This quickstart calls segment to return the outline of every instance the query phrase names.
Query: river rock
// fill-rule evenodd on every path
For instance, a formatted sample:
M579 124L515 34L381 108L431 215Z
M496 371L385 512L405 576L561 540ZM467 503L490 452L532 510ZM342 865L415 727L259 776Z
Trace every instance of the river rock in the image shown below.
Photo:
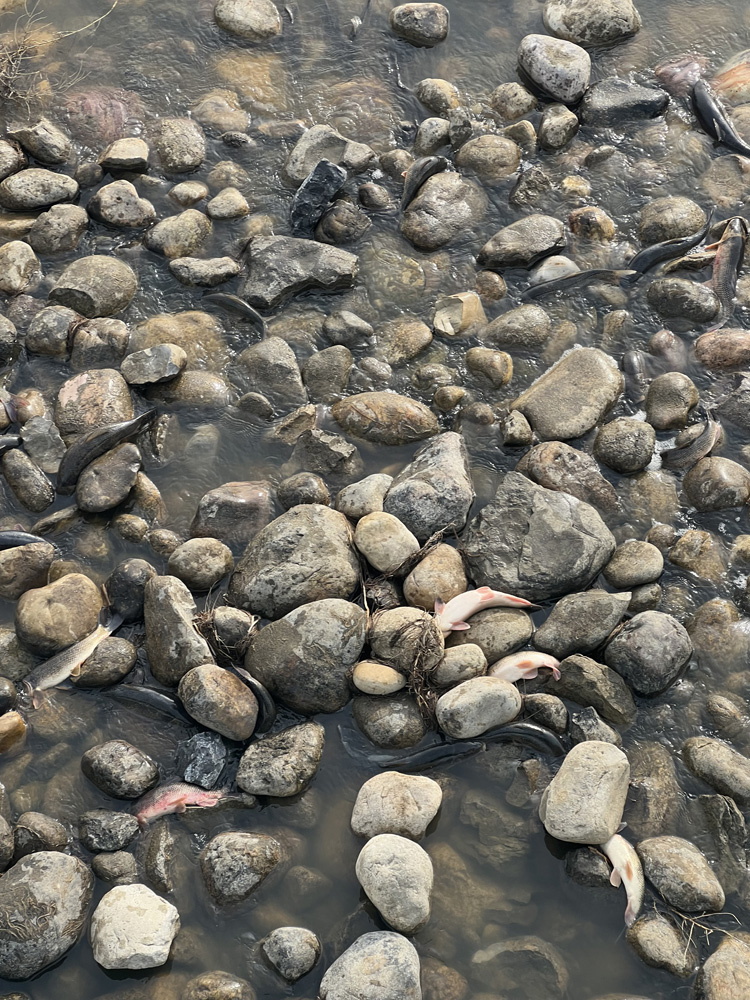
M375 835L362 849L356 863L356 874L361 886L386 923L401 933L410 934L415 933L428 921L430 914L430 899L433 881L433 869L431 860L423 848L407 838L388 833Z
M170 259L169 268L172 274L183 284L190 286L214 287L227 281L239 274L241 268L238 262L230 257L217 257L206 259L188 256Z
M507 473L494 498L469 524L463 534L464 553L472 576L485 585L537 601L560 595L587 585L608 561L615 549L614 539L594 509L587 504L566 494L546 490L517 473Z
M484 675L487 671L488 661L482 649L478 644L466 642L446 649L443 657L435 669L432 676L433 682L437 687L452 687L472 678Z
M597 462L590 455L559 441L550 441L533 446L525 455L516 468L537 483L549 489L565 492L610 514L620 508L617 494L613 486L601 475Z
M693 325L701 325L714 318L719 310L719 301L715 293L709 288L692 281L677 277L665 277L654 280L649 287L646 297L649 303L663 318L674 318L687 321Z
M187 355L182 348L174 344L162 344L154 347L133 352L126 357L121 363L120 370L128 384L138 386L167 381L179 375L184 369L187 363Z
M415 948L403 935L388 931L376 931L362 935L332 963L324 975L319 988L319 1000L385 1000L392 997L402 1000L422 1000L419 957Z
M148 224L155 219L155 209L151 202L141 197L133 184L125 180L117 180L103 186L92 196L87 205L87 210L92 217L109 225L126 228L137 228Z
M7 484L21 505L36 513L41 513L54 502L54 488L45 475L26 453L19 449L14 448L5 452L0 460L0 465Z
M593 124L600 127L617 127L628 121L653 118L663 113L669 103L669 96L666 91L656 87L645 87L629 81L613 77L598 82L588 89L581 102L580 113L585 124Z
M298 436L289 460L281 468L282 474L287 475L303 470L320 475L334 487L358 478L365 470L359 449L343 436L313 428L301 432Z
M187 118L164 118L159 123L154 142L155 151L165 172L171 174L191 172L201 166L205 155L205 138L202 130L197 123Z
M183 581L192 592L204 592L209 590L233 569L233 559L230 548L215 538L193 538L179 545L171 554L168 561L168 572Z
M493 987L499 980L521 995L559 1000L565 995L568 981L568 973L563 956L557 948L540 938L531 935L503 940L474 953L471 960L472 976L487 987Z
M117 446L89 464L80 475L76 487L76 499L79 509L88 513L94 513L109 510L125 500L134 484L141 465L141 455L137 445L127 442Z
M686 740L682 747L683 760L694 774L721 793L731 797L741 806L750 804L750 760L721 741L702 736L698 736Z
M429 47L444 41L448 34L449 26L449 11L442 4L429 2L409 3L394 7L390 13L390 26L395 34L416 46Z
M51 817L39 812L28 811L19 816L16 821L14 833L15 845L15 856L17 860L30 854L40 851L64 851L68 846L70 838L66 826Z
M630 771L628 760L624 753L611 744L595 741L589 741L575 745L566 756L560 769L543 793L538 815L549 834L562 841L585 844L602 844L618 830L627 796Z
M518 51L518 64L534 84L554 99L565 104L577 104L588 86L591 68L591 62L588 53L578 45L570 41L539 34L529 34L522 39Z
M284 173L294 184L299 185L305 180L321 159L326 159L344 168L354 175L366 169L375 156L373 150L365 144L352 141L339 133L329 125L314 125L301 136L289 156L284 167Z
M394 515L383 512L375 512L360 519L355 530L354 541L357 549L378 572L389 574L396 572L406 559L418 552L420 547L419 542L407 527Z
M348 702L350 696L348 673L359 659L365 639L365 612L345 599L312 600L262 629L254 638L245 658L245 667L268 688L272 695L294 710L304 713L336 711Z
M350 396L334 404L331 411L333 417L346 433L377 443L390 444L402 444L417 441L435 434L438 430L437 420L432 411L418 401L390 392L366 392Z
M352 287L358 271L358 257L341 249L312 240L280 236L257 236L252 239L244 255L248 273L239 293L252 306L271 309L289 296L311 289L331 291Z
M46 208L57 203L74 200L79 190L79 184L71 177L41 168L32 167L8 176L0 184L0 206L8 211L17 212L33 211Z
M521 610L505 608L488 608L471 616L471 624L468 630L451 632L446 641L448 646L452 648L466 644L476 645L481 649L489 663L493 663L516 650L529 641L535 629L528 614Z
M722 457L706 457L701 459L688 471L683 480L683 489L691 504L699 511L710 511L723 510L744 505L750 498L750 472L738 463Z
M342 345L336 345L312 355L304 365L303 379L311 400L318 403L331 404L344 395L353 363L352 353Z
M401 693L390 696L378 696L360 695L354 698L352 708L357 725L371 743L387 749L403 749L417 745L427 733L427 727L414 697L410 694Z
M700 1000L733 1000L747 992L750 987L750 946L745 940L732 936L723 939L714 953L708 957L699 971L696 983L696 997Z
M436 707L437 721L443 731L453 739L468 739L480 735L489 729L508 723L520 713L522 701L520 693L513 683L494 677L487 676L470 679L459 684L438 699Z
M195 209L187 209L178 215L166 218L154 225L145 235L144 244L150 250L171 259L188 257L200 249L211 233L211 222L206 215Z
M38 254L46 255L76 249L89 224L89 217L85 209L79 206L63 204L57 204L38 216L29 230L27 238L30 245Z
M442 801L442 789L438 783L427 777L401 774L397 772L388 771L370 778L360 789L351 815L351 827L355 835L370 838L383 834L392 834L417 840L424 836L427 828L437 814Z
M626 938L641 959L649 966L664 969L682 978L687 978L694 973L697 962L697 951L673 921L660 913L649 913L640 917L626 933Z
M657 547L648 542L633 540L629 540L618 546L609 562L602 571L605 578L612 586L622 590L632 589L643 584L653 582L661 576L664 566L664 557Z
M750 333L743 329L725 329L709 332L700 336L695 344L695 354L700 363L710 370L721 371L745 368L750 362Z
M624 727L630 726L636 720L637 710L630 689L616 672L586 656L576 654L563 659L560 666L561 678L554 685L554 693L559 697L569 699L581 705L593 707L607 722Z
M87 866L79 860L59 852L42 851L32 854L19 861L3 875L0 893L0 910L4 915L0 929L0 975L11 980L29 979L59 960L78 940L84 925L95 882ZM28 929L33 926L33 933L17 934L18 920ZM46 914L43 922L39 917L40 912Z
M214 18L219 26L233 35L253 41L263 41L279 35L282 30L281 18L277 9L271 0L217 0L214 10Z
M67 266L48 295L50 302L66 306L88 318L112 315L126 309L137 290L137 278L131 267L123 261L110 256L95 255L77 259Z
M103 368L80 373L62 384L58 392L55 404L54 419L62 437L68 444L74 436L85 433L99 427L131 419L134 415L132 399L127 384L118 372L110 368Z
M577 133L579 128L579 118L563 104L548 106L543 112L538 131L538 140L541 148L550 151L562 149L570 143Z
M144 594L146 582L156 576L157 572L151 564L141 559L130 559L119 562L106 582L106 586L110 601L110 605L115 613L122 615L125 621L134 621L143 617Z
M601 462L620 473L630 473L642 470L651 462L655 444L655 430L650 423L630 417L618 417L599 428L594 444L594 455Z
M551 0L547 0L544 9L544 24L552 34L584 46L607 45L621 40L636 33L642 27L640 15L631 0Z
M282 847L276 839L266 834L239 832L225 832L214 836L199 856L201 871L205 884L213 899L220 905L240 903L248 898L265 880L282 860Z
M646 611L636 615L628 621L607 646L604 653L604 659L607 665L619 673L636 694L647 696L661 692L674 681L693 652L692 643L684 627L674 617L655 611Z
M6 600L17 601L24 592L33 588L41 588L45 586L49 568L56 555L54 546L46 542L38 542L9 549L0 552L0 597Z
M113 740L93 747L86 751L81 758L81 768L86 777L101 790L115 798L128 799L137 799L156 784L159 779L159 769L150 757L124 740Z
M374 474L343 488L337 495L335 503L336 509L353 521L357 521L368 514L382 511L384 498L394 478L384 474Z
M172 943L180 927L179 914L175 906L160 897L145 885L137 884L116 886L103 896L92 916L90 931L94 959L105 969L137 969L152 968L162 965L167 961Z
M639 856L643 864L644 874L670 905L683 912L717 912L723 909L725 898L724 892L705 857L695 845L683 838L671 836L659 836L640 841L636 846Z
M138 832L138 824L135 817L123 812L100 809L84 813L80 816L78 830L81 843L89 850L93 852L104 851L116 851L124 848L134 839Z
M261 393L278 407L286 411L292 406L304 404L307 400L307 394L303 385L300 370L295 355L288 343L279 337L271 336L245 349L238 358L249 378L248 387L252 390Z
M256 1000L256 993L245 979L223 971L212 971L196 976L188 981L181 993L181 1000Z
M601 590L591 590L580 594L569 594L556 603L551 613L534 634L534 644L536 648L562 659L572 653L586 653L597 649L618 625L626 611L631 597L630 593L611 594Z
M513 408L524 414L541 440L565 440L582 436L594 427L614 404L624 389L624 379L609 356L595 348L574 348L538 379L512 403Z
M665 833L674 828L684 806L684 795L677 779L675 764L672 754L658 742L639 741L638 745L629 747L629 758L631 765L631 790L626 811L628 826L634 838L643 838Z
M352 547L351 528L342 514L317 504L308 504L292 508L260 531L248 546L230 578L229 591L231 603L269 618L278 618L302 604L327 598L348 598L359 583L359 564Z
M251 794L278 797L290 797L303 792L308 786L318 770L325 743L325 732L322 726L314 722L307 722L264 737L251 745L243 754L237 773L237 784L242 790Z
M0 180L4 180L9 175L17 172L27 166L28 161L19 144L9 139L2 139L0 142Z
M675 238L687 237L699 231L706 223L706 213L691 199L681 196L669 196L653 200L645 205L641 211L638 232L641 241L645 246Z
M287 982L295 982L310 971L319 959L321 951L321 944L317 936L310 930L300 927L280 927L275 929L262 940L260 946L268 961Z
M99 163L104 171L114 175L120 172L135 173L144 173L148 170L149 146L142 138L128 137L116 140L106 148L99 158Z
M456 165L475 174L486 184L504 180L518 169L521 159L521 148L514 142L505 136L484 135L470 140L462 145L456 157Z
M176 685L191 668L209 663L213 660L208 644L193 627L193 619L197 612L192 596L184 583L173 576L156 576L146 581L144 589L144 617L146 632L146 647L152 672L161 684Z
M456 548L445 543L440 543L429 551L406 577L403 584L403 593L407 604L430 611L434 609L436 600L441 600L445 603L469 588L461 555Z
M216 537L228 544L246 544L272 519L273 505L270 484L264 481L252 482L232 482L224 484L202 495L189 532L194 537Z
M88 635L96 628L102 601L100 590L88 577L78 573L70 573L38 589L27 590L19 599L15 614L15 629L19 640L39 655L51 656Z
M190 669L181 678L178 689L178 695L189 715L202 725L232 740L243 741L250 739L254 731L258 714L258 704L252 692L244 682L234 674L213 664L208 663Z
M123 679L132 669L136 662L137 652L132 643L125 639L110 636L104 639L82 665L80 672L73 682L79 687L98 687L114 684Z
M373 616L370 623L368 639L373 657L391 665L401 672L408 674L418 659L421 669L429 670L439 662L444 652L443 636L433 617L418 609L404 607L379 612Z
M480 250L477 260L480 265L493 269L501 269L507 267L530 267L545 257L564 249L566 241L563 223L553 217L538 214L528 216L499 230Z
M71 138L48 119L43 117L33 125L27 126L15 126L8 131L9 138L16 140L24 150L28 154L38 161L47 165L61 165L68 161L72 148Z
M0 246L0 291L10 296L17 295L26 290L34 279L41 276L41 269L39 261L34 252L28 244L17 240L13 240Z
M429 178L419 189L416 195L404 211L400 228L402 235L418 248L424 250L433 250L445 245L468 230L473 230L484 217L488 205L487 196L479 185L455 172L443 171Z

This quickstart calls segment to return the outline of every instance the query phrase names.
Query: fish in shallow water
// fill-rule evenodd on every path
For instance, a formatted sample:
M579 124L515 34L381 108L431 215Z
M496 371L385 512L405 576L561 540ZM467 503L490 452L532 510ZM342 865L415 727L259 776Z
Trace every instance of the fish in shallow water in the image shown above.
M255 697L258 704L258 716L254 733L265 733L272 727L277 715L277 708L273 698L264 685L243 668L233 663L231 668L249 688Z
M533 300L558 291L565 291L595 283L601 283L625 285L630 284L640 276L640 271L633 269L623 269L619 270L607 269L589 269L572 273L530 286L520 295L523 301Z
M113 687L105 689L100 693L121 702L144 705L169 717L192 725L195 721L182 706L170 693L143 686L120 683Z
M654 74L665 89L674 96L686 97L691 91L696 82L700 79L708 64L707 57L690 53L664 61L655 67Z
M745 156L750 156L750 146L738 134L708 83L701 79L695 83L692 93L692 104L698 120L708 135L717 142Z
M651 245L636 253L628 263L628 268L640 273L644 273L658 264L671 259L682 256L702 241L705 237L711 224L712 214L709 214L705 224L700 230L685 237L679 237Z
M438 173L449 169L451 165L450 161L444 156L428 156L417 159L404 174L404 185L401 202L401 210L404 211L414 199L422 185L431 177Z
M199 786L181 782L158 786L143 796L136 805L135 817L141 828L145 828L148 824L161 817L176 813L181 814L186 812L188 808L210 808L222 803L250 807L257 803L254 797L232 792L227 789L205 790Z
M46 543L47 539L37 535L21 530L6 530L0 532L0 550L5 550L7 549L41 542Z
M22 438L18 435L9 435L0 435L0 455L9 450L20 447L22 443Z
M52 657L35 668L23 681L24 687L31 696L33 707L38 708L41 701L41 693L62 683L69 678L78 676L81 666L103 640L111 635L123 623L123 618L113 613L105 624L98 625L96 629L83 639Z
M737 280L743 263L748 233L748 225L742 217L733 217L728 222L717 247L714 261L712 283L713 289L720 303L719 317L711 329L716 330L725 324L730 317L733 309Z
M445 603L438 599L435 603L435 610L438 624L444 634L454 631L466 630L471 627L467 624L466 619L479 611L494 607L535 608L539 606L522 598L493 590L489 587L485 586L480 588L464 592Z
M487 671L488 675L513 682L520 680L532 679L538 676L539 670L545 668L551 669L554 679L559 680L561 676L560 669L560 661L548 654L536 651L526 651L515 653L502 658L490 666Z
M60 463L57 475L56 489L59 494L68 495L74 493L79 476L89 464L124 441L148 427L156 417L158 411L154 408L130 420L95 429L77 439L65 452Z
M709 416L700 435L688 444L682 447L675 447L661 453L660 457L663 465L675 469L689 469L702 458L708 455L718 442L722 433L721 425Z
M567 752L557 735L545 727L529 721L521 721L507 724L493 731L489 731L481 736L482 741L486 743L503 742L519 742L543 753L550 753L556 756L563 756Z
M259 312L238 296L233 294L222 292L213 292L204 295L202 301L211 303L229 311L237 313L254 326L265 336L267 331L266 322Z
M645 887L645 881L641 862L633 846L619 834L615 834L605 843L599 846L609 860L613 867L610 879L611 884L616 888L624 884L627 896L627 907L625 913L625 922L627 927L631 927L640 912L643 903Z

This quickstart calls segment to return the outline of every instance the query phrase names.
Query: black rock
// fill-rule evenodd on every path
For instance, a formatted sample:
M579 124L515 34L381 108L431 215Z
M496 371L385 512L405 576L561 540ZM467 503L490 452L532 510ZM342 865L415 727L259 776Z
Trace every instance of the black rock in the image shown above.
M82 843L88 850L96 852L103 851L109 852L121 850L133 840L138 832L138 824L134 816L124 812L100 809L82 813L79 819L79 837Z
M321 159L298 188L291 205L290 216L293 236L311 237L325 210L335 194L339 191L347 179L347 170L326 159Z
M227 749L220 734L212 732L203 732L195 735L177 747L177 768L181 771L186 782L198 785L205 789L212 789L218 780L227 758Z
M589 88L582 100L580 112L585 123L606 126L618 124L625 120L656 117L664 111L669 102L669 95L662 89L642 86L617 78L610 78L602 81Z
M155 568L145 560L133 558L121 562L115 567L106 584L106 589L112 610L123 617L125 621L135 621L143 618L144 590L146 582L157 575Z

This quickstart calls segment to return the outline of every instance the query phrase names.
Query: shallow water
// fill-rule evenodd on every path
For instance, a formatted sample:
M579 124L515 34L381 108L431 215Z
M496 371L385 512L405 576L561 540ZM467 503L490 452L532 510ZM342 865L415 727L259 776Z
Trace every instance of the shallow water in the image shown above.
M281 170L295 139L267 138L262 126L277 121L327 122L384 152L393 142L409 148L417 122L428 115L412 93L418 80L438 76L454 82L478 112L496 85L515 78L515 52L523 34L544 29L536 0L450 0L451 31L447 42L428 51L394 40L387 28L387 0L306 0L282 6L283 34L259 47L234 41L213 25L210 2L121 0L97 28L67 36L28 64L37 92L49 81L53 110L79 89L113 85L138 93L144 106L143 131L161 116L183 115L206 91L221 86L238 89L251 116L252 146L228 148L211 131L201 179L220 160L234 159L250 171L252 212L272 215L283 233L291 195ZM21 987L36 1000L71 993L81 1000L112 994L173 1000L189 977L218 968L248 977L260 998L313 997L325 966L361 933L384 926L360 892L353 866L361 844L348 830L351 807L362 782L380 769L343 748L339 726L367 752L348 711L320 719L328 734L323 762L312 788L299 802L266 804L257 809L167 818L176 842L172 899L180 911L183 927L172 962L156 971L107 973L95 963L85 938L54 968ZM689 997L692 985L642 963L623 939L624 892L575 885L536 819L536 802L511 807L504 799L519 760L535 756L505 746L434 773L444 787L443 809L424 842L429 851L446 844L461 857L492 904L481 910L472 891L466 900L441 898L441 868L437 866L433 918L415 938L417 948L468 975L470 958L481 945L524 934L537 935L561 949L570 973L568 995L579 1000L627 990L656 1000ZM80 774L79 756L93 744L121 736L155 757L166 780L176 775L176 746L199 729L80 690L59 690L35 716L22 754L0 762L0 779L8 789L14 813L37 808L72 824L82 810L113 805ZM326 345L319 322L332 309L350 307L372 323L411 311L428 322L436 295L473 287L474 255L493 232L527 212L507 205L510 182L486 188L492 205L480 228L435 254L421 254L399 236L397 213L373 214L373 226L354 248L361 259L361 279L353 290L335 297L301 296L271 316L299 317L298 359ZM716 153L677 100L666 119L636 123L621 132L583 126L571 150L538 156L555 180L582 172L576 149L610 142L627 155L631 167L606 166L591 176L593 201L613 216L619 229L613 255L637 248L637 217L644 203L663 194L684 194L711 208L697 180ZM651 67L694 46L715 66L750 43L750 14L746 3L640 0L644 28L632 40L593 54L592 82L615 73L652 83ZM179 412L180 442L209 424L218 431L196 462L178 452L170 463L145 465L167 502L172 530L185 533L201 494L228 480L277 479L286 455L264 441L262 429L235 417ZM216 912L202 885L195 857L211 836L226 829L281 832L293 849L294 863L314 867L332 880L331 892L302 910L282 885L267 882L238 913ZM625 349L644 348L660 325L646 303L644 281L627 292L543 303L555 320L576 323L576 331L538 358L515 354L512 398L572 344L601 346L619 360ZM701 708L704 694L731 672L746 669L750 631L741 626L738 646L695 661L675 689L640 704L638 723L624 735L625 749L653 739L674 750L686 737L712 731ZM157 313L200 308L201 292L172 280L165 260L140 248L137 237L93 224L77 253L46 259L44 273L54 277L75 256L95 252L120 254L139 271L140 290L124 318L132 326ZM283 924L309 926L324 942L324 960L294 988L285 986L253 958L252 941ZM63 556L80 559L104 579L120 559L138 554L164 568L158 557L106 530L106 518L93 518L54 538ZM493 864L487 860L478 830L461 820L461 800L471 790L494 799L500 823L518 838L518 854ZM500 474L514 467L519 455L500 449L497 428L463 427L473 460L479 505L491 497ZM746 576L736 571L721 590L668 564L662 582L680 618L714 596L741 598ZM53 30L71 32L105 13L109 0L43 0L37 14ZM9 389L38 386L52 394L72 372L64 364L34 356L13 371ZM749 530L745 510L701 515L684 505L674 525L717 531L727 543ZM456 368L477 399L498 403L462 365L467 342L435 341L415 363L440 362ZM249 327L212 308L222 326L227 346L226 373L236 378L231 359L258 336ZM368 472L399 469L416 447L389 449L360 445ZM689 362L687 369L707 403L720 399L734 383ZM555 190L533 209L563 218L579 203ZM525 273L508 272L509 297L486 310L490 319L517 304ZM621 333L604 338L602 317L612 308L629 308L633 317ZM625 506L617 538L644 537L649 524ZM690 803L672 831L706 848ZM431 402L410 380L414 365L396 370L389 387ZM238 223L216 227L215 248L237 247L245 232ZM722 455L741 461L744 436L729 424ZM6 489L2 514L29 525L32 520ZM593 262L594 247L572 247L580 266L622 266L621 261ZM679 781L691 797L707 790L678 763ZM159 212L167 212L166 185L143 188ZM725 909L750 931L750 914L731 896ZM715 948L719 935L695 931L702 957ZM411 259L408 281L393 272L395 251ZM710 928L735 929L732 916L709 917ZM13 625L13 605L2 601L0 624ZM0 109L0 123L7 126L23 109ZM18 12L1 15L0 29L13 30ZM748 313L738 307L733 325L747 325ZM352 39L350 20L357 15L364 23ZM139 641L142 625L119 633ZM282 728L295 717L285 711L275 726ZM624 398L613 415L632 412ZM98 882L94 904L109 887ZM648 893L646 906L665 907Z

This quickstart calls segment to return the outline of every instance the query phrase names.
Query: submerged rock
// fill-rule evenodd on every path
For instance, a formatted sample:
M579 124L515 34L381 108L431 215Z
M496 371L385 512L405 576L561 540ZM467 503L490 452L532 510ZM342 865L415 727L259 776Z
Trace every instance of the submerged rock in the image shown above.
M396 996L401 1000L422 1000L419 956L413 945L403 935L389 931L377 931L364 934L357 938L351 946L333 962L324 975L319 988L320 1000L382 1000Z
M430 899L433 881L433 868L431 860L425 851L411 840L392 834L377 834L362 848L356 863L356 874L360 884L387 924L403 934L413 934L423 926L430 917Z
M200 854L200 866L205 884L214 900L220 905L236 904L246 900L274 870L282 859L282 847L276 839L265 834L238 832L225 832L214 836Z
M305 790L317 772L324 748L325 734L323 727L314 722L307 722L265 737L252 744L243 754L237 773L237 784L244 791L250 794L278 797L294 796Z
M607 45L621 40L636 33L641 27L641 17L631 0L546 0L543 14L545 26L555 35L584 46Z
M335 247L312 240L278 236L258 236L253 239L245 253L248 274L239 294L255 307L271 309L287 297L309 289L333 291L353 285L358 269L358 258L353 254Z
M137 969L152 968L162 965L167 961L172 943L180 927L180 919L176 907L160 897L144 884L116 886L105 894L92 915L90 933L94 958L104 969Z
M404 396L388 392L365 392L354 396L350 396L334 404L331 410L332 415L345 432L372 442L395 445L413 442L436 434L438 430L437 417L424 404Z

